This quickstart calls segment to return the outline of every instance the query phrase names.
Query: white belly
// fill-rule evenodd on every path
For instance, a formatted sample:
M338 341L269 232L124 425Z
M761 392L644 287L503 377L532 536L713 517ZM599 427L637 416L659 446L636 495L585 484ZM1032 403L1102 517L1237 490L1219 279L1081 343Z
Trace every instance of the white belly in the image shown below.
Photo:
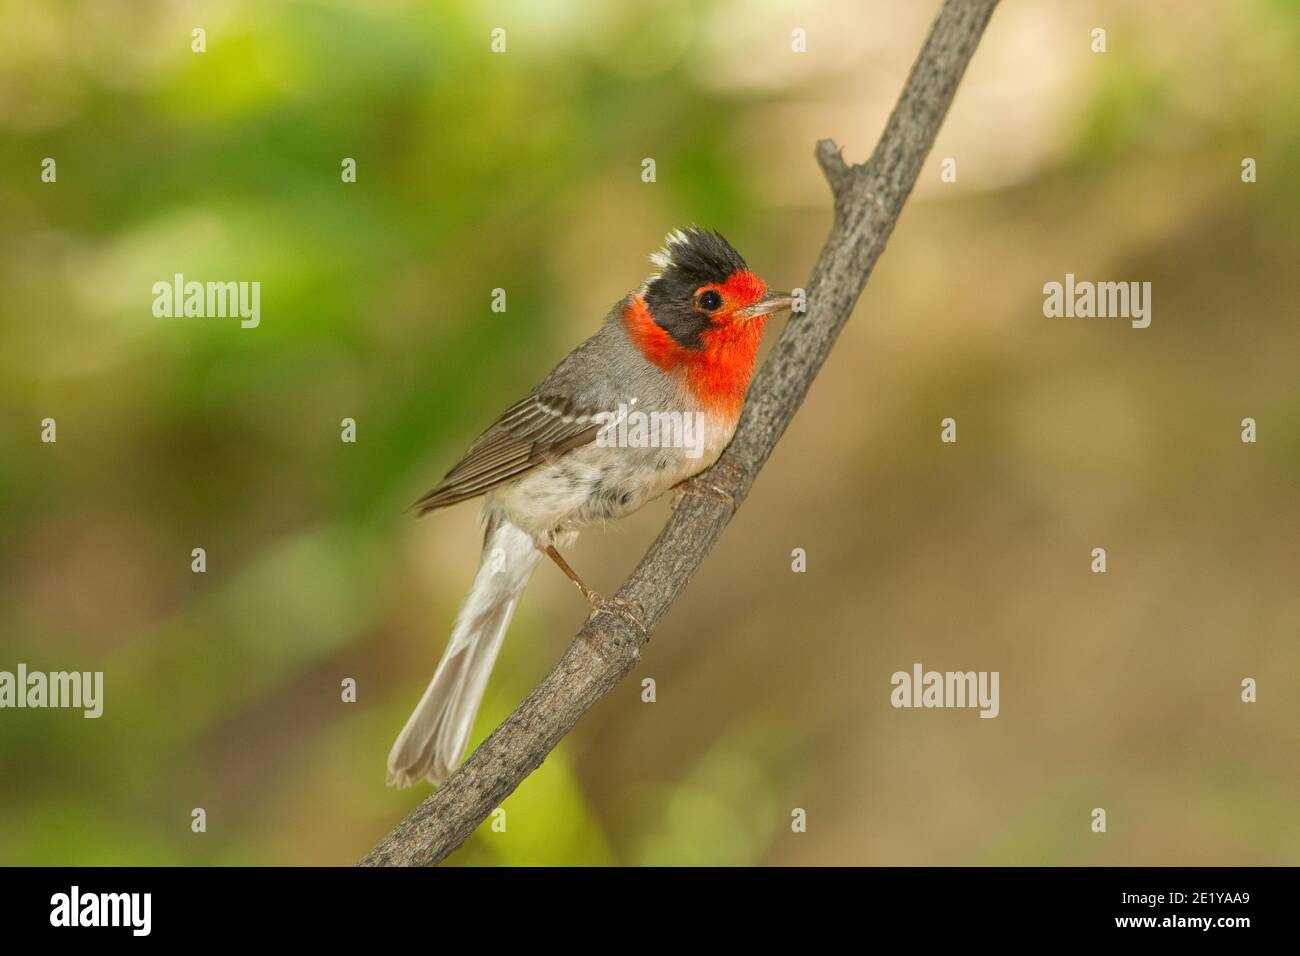
M513 523L540 539L555 531L576 530L631 513L675 485L712 465L732 438L736 423L706 413L696 420L697 428L674 434L672 443L662 439L657 446L619 445L604 447L594 444L575 449L556 462L539 467L518 480L491 493L486 506L502 508ZM639 440L637 435L628 435L629 443Z

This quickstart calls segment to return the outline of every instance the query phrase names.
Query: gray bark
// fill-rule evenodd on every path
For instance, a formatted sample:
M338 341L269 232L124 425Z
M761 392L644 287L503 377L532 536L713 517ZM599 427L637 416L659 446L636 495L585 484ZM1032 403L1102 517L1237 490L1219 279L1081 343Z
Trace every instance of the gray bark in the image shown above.
M426 799L361 861L361 866L435 865L460 846L567 734L583 714L637 665L644 645L706 556L744 498L798 409L856 303L914 185L997 0L946 0L912 69L878 145L865 164L847 165L832 140L818 141L815 153L834 196L834 222L807 286L808 314L792 317L752 385L736 436L718 463L685 486L664 529L610 605L592 614L552 671L441 787Z

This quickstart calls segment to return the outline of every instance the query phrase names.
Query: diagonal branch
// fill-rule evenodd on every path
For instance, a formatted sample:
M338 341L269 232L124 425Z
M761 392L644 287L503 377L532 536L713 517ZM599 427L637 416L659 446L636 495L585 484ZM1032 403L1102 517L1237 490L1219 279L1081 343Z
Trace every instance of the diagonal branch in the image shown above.
M945 0L873 154L865 164L848 165L830 139L818 142L815 154L832 189L835 220L807 287L808 313L791 319L753 383L735 438L716 465L686 485L665 528L612 602L587 621L556 666L436 793L428 797L363 859L364 866L436 864L461 845L484 819L530 774L588 710L638 664L643 645L707 555L745 496L796 412L857 301L913 187L997 0Z

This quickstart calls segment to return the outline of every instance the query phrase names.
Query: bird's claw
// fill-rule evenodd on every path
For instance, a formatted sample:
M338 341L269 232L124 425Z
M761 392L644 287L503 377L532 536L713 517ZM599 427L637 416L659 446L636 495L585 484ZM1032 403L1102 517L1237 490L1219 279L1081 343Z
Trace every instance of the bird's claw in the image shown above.
M727 504L733 512L738 508L735 497L718 482L707 480L715 475L724 480L739 472L736 468L725 462L718 462L709 470L681 481L674 488L682 496L691 495L720 501Z
M643 615L644 611L640 604L634 601L616 596L606 599L596 592L590 590L587 595L592 607L592 617L604 613L619 617L630 623L640 631L645 640L649 640L649 634L644 622Z

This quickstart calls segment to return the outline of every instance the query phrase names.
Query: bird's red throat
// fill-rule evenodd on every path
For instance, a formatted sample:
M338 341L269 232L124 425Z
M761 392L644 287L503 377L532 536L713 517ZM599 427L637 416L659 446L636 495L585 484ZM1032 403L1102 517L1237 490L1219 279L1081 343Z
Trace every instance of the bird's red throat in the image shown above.
M762 315L746 319L724 316L699 335L703 348L695 349L683 346L655 321L642 295L638 295L630 300L623 313L623 321L631 339L648 361L667 372L682 375L691 394L705 409L735 419L740 414L752 375L767 316ZM736 282L739 273L719 288L730 303L743 295L746 304L761 297L765 290L760 279L744 272L745 279ZM745 289L729 289L733 283L747 285ZM748 287L752 282L757 284L756 294Z

